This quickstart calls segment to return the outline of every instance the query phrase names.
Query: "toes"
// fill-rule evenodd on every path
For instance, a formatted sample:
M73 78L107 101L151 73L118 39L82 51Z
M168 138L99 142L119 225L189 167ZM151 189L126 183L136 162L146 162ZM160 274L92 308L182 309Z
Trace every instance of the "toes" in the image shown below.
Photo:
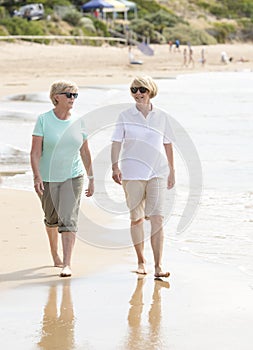
M138 268L136 271L137 274L142 274L146 275L147 273L145 269L143 268Z
M169 272L158 272L160 273L156 273L155 276L157 278L163 278L161 277L167 278L171 275L170 274Z

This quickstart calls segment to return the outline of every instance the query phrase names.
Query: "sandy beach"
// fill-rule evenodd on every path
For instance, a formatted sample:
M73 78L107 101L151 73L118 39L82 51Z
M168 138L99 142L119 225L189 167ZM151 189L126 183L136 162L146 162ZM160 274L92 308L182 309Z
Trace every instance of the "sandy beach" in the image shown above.
M250 350L252 342L251 322L253 309L252 300L252 290L239 272L222 265L205 262L193 257L186 253L175 251L169 246L165 246L165 264L170 267L171 275L169 282L153 280L150 250L147 246L148 274L145 278L137 277L132 271L135 258L131 249L116 251L99 249L77 241L73 261L74 276L70 279L59 279L58 269L53 267L49 254L47 239L43 229L39 202L34 193L28 192L2 189L0 193L1 199L0 203L1 217L9 219L2 223L0 246L1 256L1 296L0 305L1 327L0 331L1 341L5 349L12 349L19 343L19 349L83 349L123 349L127 350L142 349L173 349L177 350L192 349Z
M183 45L180 52L169 52L169 45L152 45L154 52L154 56L144 56L137 48L133 48L133 53L136 59L144 61L142 65L130 65L128 58L128 51L127 47L111 47L107 45L100 47L57 45L49 46L32 43L18 43L16 44L0 42L0 64L1 80L4 88L0 92L0 97L13 94L21 94L42 91L48 91L50 84L55 80L66 78L73 80L80 86L101 85L124 83L128 84L136 74L149 74L155 78L167 78L174 77L179 74L214 71L240 71L253 69L253 48L251 44L218 45L205 47L206 64L203 68L199 61L202 47L193 47L193 55L195 63L194 67L183 67ZM233 61L226 65L221 63L221 54L224 50L229 57L233 57ZM242 57L249 61L243 63L239 61Z
M187 350L212 350L251 350L253 340L251 328L253 311L252 294L253 288L241 272L225 265L204 261L187 253L176 250L169 244L165 245L164 262L172 274L168 281L155 281L153 277L152 257L150 247L147 241L148 276L141 278L131 271L135 268L135 256L132 248L118 249L101 249L78 240L73 255L73 278L59 279L59 270L52 266L47 238L44 230L40 203L34 192L0 188L0 207L2 222L0 246L1 257L0 274L0 336L3 349L9 350L18 345L21 350L39 349L52 350L89 349L102 350ZM0 100L12 95L23 95L36 92L47 91L54 80L64 78L74 80L80 87L113 84L128 84L137 73L147 73L158 79L174 77L180 74L193 74L198 72L253 71L253 46L249 44L205 46L207 62L203 68L198 61L202 47L194 47L195 67L182 67L183 53L169 52L168 46L152 46L156 55L149 57L134 49L134 55L143 61L143 65L129 65L127 47L97 47L58 45L45 46L32 43L4 43L0 42L0 69L2 85ZM234 60L226 66L220 62L220 54L223 50ZM241 57L249 62L239 62Z

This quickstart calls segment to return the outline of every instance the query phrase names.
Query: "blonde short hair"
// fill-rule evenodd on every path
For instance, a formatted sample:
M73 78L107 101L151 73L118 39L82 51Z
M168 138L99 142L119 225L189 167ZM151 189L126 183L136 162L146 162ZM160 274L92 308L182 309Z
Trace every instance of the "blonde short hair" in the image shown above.
M152 98L156 96L158 92L158 88L152 77L148 76L138 76L133 79L130 87L140 87L142 86L148 89L150 94L150 98Z
M74 82L62 80L58 81L57 81L52 84L50 90L50 98L55 107L56 106L58 102L55 98L55 95L66 91L67 89L71 92L75 93L78 91L78 87L77 86Z

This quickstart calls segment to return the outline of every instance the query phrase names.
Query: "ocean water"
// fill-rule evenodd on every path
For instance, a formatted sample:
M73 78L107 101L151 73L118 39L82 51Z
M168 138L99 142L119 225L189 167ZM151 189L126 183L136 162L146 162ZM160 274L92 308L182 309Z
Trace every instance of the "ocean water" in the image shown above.
M166 226L166 242L178 249L186 251L203 259L232 266L241 270L253 286L253 160L252 156L253 144L253 73L247 71L228 73L205 73L184 75L171 79L157 79L159 94L153 101L155 105L166 110L172 117L171 121L175 130L175 148L176 186L173 191L168 191L167 197ZM117 216L115 225L128 225L128 217L122 192L111 180L109 153L111 132L118 112L132 102L127 85L114 85L112 86L80 87L80 95L76 101L75 108L80 115L85 115L90 147L93 156L96 178L96 193L90 205L99 210ZM1 101L0 116L0 171L3 175L1 187L29 190L33 190L32 176L29 164L29 155L32 131L37 115L52 108L46 91L40 93L27 95L25 100L21 100L19 96L7 96ZM182 229L177 230L184 215L186 219ZM115 207L120 207L120 215L115 215ZM191 210L185 211L188 202Z

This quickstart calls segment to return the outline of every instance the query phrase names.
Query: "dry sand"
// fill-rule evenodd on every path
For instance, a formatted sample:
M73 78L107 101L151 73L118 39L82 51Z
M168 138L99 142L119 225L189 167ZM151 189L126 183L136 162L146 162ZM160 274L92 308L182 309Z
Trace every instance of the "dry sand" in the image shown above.
M252 290L243 275L229 267L206 262L182 252L174 251L171 246L165 247L164 259L171 272L170 283L154 281L151 251L148 243L147 253L149 274L142 280L130 271L135 267L135 257L132 249L118 250L104 250L77 241L73 258L73 277L64 281L58 277L59 269L52 267L47 239L42 222L42 213L38 198L31 192L0 189L1 230L0 249L1 254L0 277L1 286L0 317L1 321L0 336L3 349L12 349L18 344L19 349L96 349L132 349L184 350L189 349L250 350L252 345L252 334L251 329L253 309L252 300ZM183 73L192 73L206 71L225 71L253 70L253 46L247 44L206 47L207 64L203 68L198 61L201 47L194 48L195 68L182 68L182 53L170 53L167 46L154 46L155 57L146 57L134 49L135 56L145 62L142 66L129 66L126 47L96 47L58 45L48 46L27 43L12 44L0 43L0 63L1 83L0 98L9 95L47 91L53 80L63 78L72 79L80 86L122 83L128 83L135 74L147 73L157 78L171 77ZM223 49L234 58L234 62L224 66L220 62L220 53ZM56 316L56 298L61 288L61 316ZM251 61L243 63L235 62L242 56Z
M17 93L28 93L42 91L48 91L50 84L55 80L65 78L73 80L80 86L122 83L128 84L136 74L148 74L156 78L167 78L181 74L193 73L207 71L230 71L253 70L253 48L252 44L223 45L209 46L205 47L205 54L207 61L203 68L199 62L202 47L193 47L195 63L195 67L183 67L183 46L180 53L169 52L168 45L153 45L154 52L154 56L145 56L136 48L132 49L135 57L143 61L143 65L129 65L128 58L128 51L127 47L111 47L107 45L99 47L60 45L49 46L30 43L21 43L17 44L5 43L0 43L0 68L2 87L0 91L0 97ZM226 65L221 63L220 58L221 51L225 51L229 57L233 57L233 62ZM242 57L250 61L245 63L237 62Z

